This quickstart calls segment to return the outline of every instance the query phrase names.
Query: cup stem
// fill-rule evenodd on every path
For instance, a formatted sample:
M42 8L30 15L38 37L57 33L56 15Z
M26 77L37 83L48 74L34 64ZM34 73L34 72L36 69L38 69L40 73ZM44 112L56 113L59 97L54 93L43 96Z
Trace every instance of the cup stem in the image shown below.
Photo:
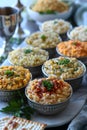
M12 48L9 42L5 40L5 45L4 52L4 56L6 56L7 57L9 52L13 49Z

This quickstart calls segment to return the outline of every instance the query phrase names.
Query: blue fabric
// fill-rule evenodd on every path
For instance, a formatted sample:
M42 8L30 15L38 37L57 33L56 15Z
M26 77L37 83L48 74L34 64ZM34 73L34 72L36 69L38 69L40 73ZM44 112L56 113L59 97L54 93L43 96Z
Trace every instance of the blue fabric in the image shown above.
M87 130L87 100L83 108L79 114L73 119L69 125L67 130ZM82 85L86 87L87 87L87 74L86 74L83 79Z

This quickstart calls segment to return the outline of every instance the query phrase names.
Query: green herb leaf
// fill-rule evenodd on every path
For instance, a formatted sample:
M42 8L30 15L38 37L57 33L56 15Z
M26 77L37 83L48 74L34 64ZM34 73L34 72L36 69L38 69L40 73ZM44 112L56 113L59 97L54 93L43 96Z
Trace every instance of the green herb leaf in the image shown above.
M24 52L26 54L31 53L33 51L30 49L25 49Z
M46 40L46 36L45 35L41 35L41 38L44 42Z
M63 60L59 60L58 63L60 65L65 65L71 62L70 61L69 59L61 59Z
M41 14L55 14L56 12L52 10L48 10L44 12L38 12Z
M4 74L8 76L13 76L14 75L14 71L9 70L5 70L7 71L4 71Z
M7 106L3 108L2 107L2 111L1 109L0 112L7 113L8 114L12 114L13 116L22 117L28 119L30 119L32 114L34 113L34 110L28 105L26 99L25 101L25 97L22 97L24 96L19 93L19 96L21 96L17 99L13 99L10 101L9 101Z
M76 46L78 44L75 42L71 43Z
M43 84L45 88L46 86L46 88L49 92L53 87L53 86L52 82L51 82L47 80L43 80L42 84Z
M74 71L77 71L78 69L79 68L75 68Z
M60 72L63 73L64 72L63 68L60 68Z

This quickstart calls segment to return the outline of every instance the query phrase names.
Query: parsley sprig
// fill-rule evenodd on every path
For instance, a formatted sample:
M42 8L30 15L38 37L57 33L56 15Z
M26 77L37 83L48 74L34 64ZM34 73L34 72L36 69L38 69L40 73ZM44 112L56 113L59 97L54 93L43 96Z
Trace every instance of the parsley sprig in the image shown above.
M41 38L44 42L46 40L46 36L45 35L41 35Z
M59 60L58 63L60 65L65 65L71 62L70 61L69 59L61 59L63 60Z
M25 49L24 52L26 54L31 53L33 51L30 49Z
M55 14L56 12L52 10L48 10L44 12L41 11L38 13L43 14Z
M4 74L8 76L13 76L14 75L14 71L9 70L5 70L7 71L4 71Z
M47 80L43 80L42 84L44 85L44 88L45 86L48 91L52 90L53 86L52 82L51 82Z
M28 119L30 119L32 114L34 113L34 110L28 105L26 99L25 101L25 97L22 97L24 96L19 93L20 97L15 99L12 99L12 100L8 102L8 105L0 110L0 112L7 113L8 114L12 114L13 116L22 117Z

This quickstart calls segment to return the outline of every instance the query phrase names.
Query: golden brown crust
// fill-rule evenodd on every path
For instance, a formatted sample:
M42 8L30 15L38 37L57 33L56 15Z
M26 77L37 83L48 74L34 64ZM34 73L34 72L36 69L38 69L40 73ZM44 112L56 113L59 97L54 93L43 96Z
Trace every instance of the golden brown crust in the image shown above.
M48 10L54 11L63 12L69 9L68 4L65 3L57 0L38 0L36 4L32 7L32 10L39 12L46 12Z
M0 121L0 130L4 130L3 127L9 122L10 118L11 117L3 117L5 118L1 118Z
M25 87L27 85L31 78L31 74L29 70L21 66L4 66L0 67L0 77L1 75L0 80L0 89L3 90L15 90Z
M71 57L76 57L77 58L87 56L87 42L81 42L77 40L71 40L63 42L62 42L57 45L57 49L60 54Z

